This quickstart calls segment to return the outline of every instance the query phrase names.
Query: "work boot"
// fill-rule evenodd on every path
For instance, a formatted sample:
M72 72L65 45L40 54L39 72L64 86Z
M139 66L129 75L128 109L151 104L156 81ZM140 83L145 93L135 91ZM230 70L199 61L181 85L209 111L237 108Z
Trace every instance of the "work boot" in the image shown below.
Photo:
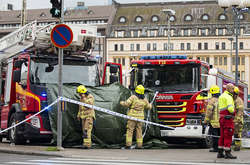
M218 152L218 149L213 148L208 151L210 152Z
M233 156L231 153L231 150L227 150L229 151L225 151L225 159L237 159L237 156Z
M223 149L218 149L217 159L218 158L224 158L225 156L223 152Z

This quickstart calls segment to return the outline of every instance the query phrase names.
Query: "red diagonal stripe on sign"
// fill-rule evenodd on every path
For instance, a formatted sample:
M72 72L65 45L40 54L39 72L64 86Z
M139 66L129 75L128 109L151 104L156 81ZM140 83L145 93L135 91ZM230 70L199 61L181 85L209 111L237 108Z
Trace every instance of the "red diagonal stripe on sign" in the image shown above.
M56 29L54 30L68 43L71 43Z

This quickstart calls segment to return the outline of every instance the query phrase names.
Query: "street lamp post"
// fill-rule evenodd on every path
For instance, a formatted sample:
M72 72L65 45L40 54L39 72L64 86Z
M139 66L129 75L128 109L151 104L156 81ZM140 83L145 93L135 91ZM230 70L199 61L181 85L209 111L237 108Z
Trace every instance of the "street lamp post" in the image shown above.
M175 10L169 9L164 9L160 11L163 12L165 14L166 14L168 22L168 55L172 54L171 53L170 50L170 16L175 15Z
M232 60L233 60L232 56L232 52L233 46L232 41L235 40L231 37L227 39L231 42L230 45L231 43L230 54L230 71L232 74Z
M236 44L235 53L236 58L235 61L235 85L238 85L238 38L240 31L240 16L244 13L248 11L250 6L250 0L218 0L218 5L224 9L226 12L226 9L231 7L233 12L234 16L235 40Z

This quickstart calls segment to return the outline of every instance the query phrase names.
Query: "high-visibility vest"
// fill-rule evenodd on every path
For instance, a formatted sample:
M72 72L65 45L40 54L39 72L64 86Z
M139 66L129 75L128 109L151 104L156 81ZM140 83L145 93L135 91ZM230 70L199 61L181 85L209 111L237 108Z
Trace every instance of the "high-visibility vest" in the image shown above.
M227 91L225 91L219 98L219 107L220 113L223 111L227 111L231 114L235 113L234 112L234 102L232 94Z

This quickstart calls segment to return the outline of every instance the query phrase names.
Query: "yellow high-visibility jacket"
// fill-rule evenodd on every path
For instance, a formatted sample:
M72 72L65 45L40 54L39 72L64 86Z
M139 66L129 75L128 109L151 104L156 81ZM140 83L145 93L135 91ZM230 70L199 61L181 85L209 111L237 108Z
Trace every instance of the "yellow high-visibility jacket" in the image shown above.
M209 100L207 107L206 113L205 116L205 120L206 122L211 124L213 128L220 128L219 117L218 99L219 98L213 97Z
M226 110L230 113L233 114L234 112L234 101L232 95L232 94L227 91L223 91L225 92L219 97L219 110L221 111Z
M82 119L84 119L88 117L93 117L95 120L95 113L94 109L88 108L83 106L79 106L79 111L77 116L81 118ZM92 105L94 104L94 99L93 95L89 94L88 95L86 98L79 100L83 103L84 103Z

